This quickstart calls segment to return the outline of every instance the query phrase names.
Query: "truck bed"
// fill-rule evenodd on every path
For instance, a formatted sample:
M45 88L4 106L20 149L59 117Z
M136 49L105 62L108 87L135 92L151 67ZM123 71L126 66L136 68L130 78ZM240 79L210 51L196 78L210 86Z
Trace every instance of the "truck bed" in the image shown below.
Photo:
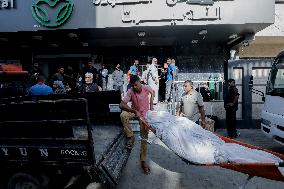
M123 134L123 128L117 125L92 125L92 138L95 151L95 158L97 163L101 161L103 157L108 151L113 144L115 142L116 142L120 135ZM87 136L87 130L83 126L81 127L77 127L73 128L73 131L75 138L79 139L86 138Z
M103 125L99 126L95 125L97 126L93 126L93 130L92 134L94 145L95 150L95 154L96 162L100 162L102 159L104 154L106 154L109 148L117 139L122 133L123 131L122 127L118 127L117 125Z

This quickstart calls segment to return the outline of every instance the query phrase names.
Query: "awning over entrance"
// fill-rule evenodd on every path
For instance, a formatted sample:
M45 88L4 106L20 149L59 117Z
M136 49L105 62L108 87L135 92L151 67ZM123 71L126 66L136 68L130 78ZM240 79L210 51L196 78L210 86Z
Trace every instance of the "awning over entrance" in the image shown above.
M56 48L79 48L114 47L157 46L164 46L183 45L190 46L214 44L217 45L233 45L249 38L259 31L268 26L274 22L274 1L260 0L252 0L248 1L244 0L222 0L218 1L208 0L204 1L198 0L157 0L153 1L145 0L106 0L84 1L63 0L55 1L31 0L24 1L14 0L10 0L8 5L0 10L0 48L7 48L12 47L41 49Z

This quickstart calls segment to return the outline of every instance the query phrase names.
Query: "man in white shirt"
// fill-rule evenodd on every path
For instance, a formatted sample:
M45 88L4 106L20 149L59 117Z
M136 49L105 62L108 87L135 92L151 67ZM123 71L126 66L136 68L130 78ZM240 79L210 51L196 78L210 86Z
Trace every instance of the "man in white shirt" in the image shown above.
M158 99L159 83L159 79L157 65L157 58L153 58L152 61L152 63L149 68L147 80L147 84L153 89L155 93L154 95L154 99L153 103L156 104L158 103Z

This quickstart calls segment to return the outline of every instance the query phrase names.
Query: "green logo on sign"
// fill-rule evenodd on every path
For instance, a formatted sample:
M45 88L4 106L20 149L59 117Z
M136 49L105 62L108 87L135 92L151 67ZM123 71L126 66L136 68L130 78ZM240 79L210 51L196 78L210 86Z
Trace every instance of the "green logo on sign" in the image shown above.
M42 25L48 27L57 27L65 23L70 17L72 13L73 9L73 3L69 0L52 0L54 1L46 0L36 0L32 5L32 14L35 19Z

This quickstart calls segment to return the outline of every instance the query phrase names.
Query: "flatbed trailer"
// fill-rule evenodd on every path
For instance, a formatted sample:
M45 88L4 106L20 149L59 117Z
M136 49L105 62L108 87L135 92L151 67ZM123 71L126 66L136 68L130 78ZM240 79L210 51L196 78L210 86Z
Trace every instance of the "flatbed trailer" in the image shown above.
M62 96L56 100L60 96L54 97L40 98L35 101L25 99L1 102L0 107L0 163L2 175L6 178L3 186L8 189L29 188L35 189L44 188L84 188L91 182L96 182L101 183L107 188L113 188L117 185L121 173L125 165L130 154L129 150L125 148L126 140L119 118L119 111L114 111L105 107L112 107L107 103L120 103L120 94L114 92L104 93L105 99L97 98L103 94L95 93L84 98L73 97L68 99ZM97 111L90 112L88 106L94 106L95 101L101 101L106 100L100 105L90 108ZM99 116L98 121L95 121L96 117L95 115ZM91 123L90 114L94 120ZM113 119L107 122L107 117ZM100 112L100 116L95 112Z

